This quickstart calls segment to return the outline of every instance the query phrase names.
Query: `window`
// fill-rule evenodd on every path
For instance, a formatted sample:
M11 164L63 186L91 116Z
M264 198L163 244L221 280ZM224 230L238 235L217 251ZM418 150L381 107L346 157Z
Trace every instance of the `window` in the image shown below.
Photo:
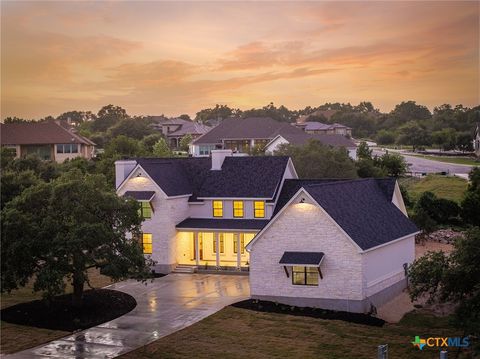
M141 208L139 210L139 215L144 219L151 219L152 213L152 209L150 203L151 202L141 201L140 204L141 204Z
M319 280L318 278L319 276L318 268L314 267L293 266L292 271L292 284L297 285L305 285L318 286Z
M213 217L223 217L223 201L213 201Z
M240 235L240 246L241 254L244 254L245 250L245 242L244 235L242 232ZM238 247L237 249L238 241L237 243L238 235L239 234L234 234L233 239L234 240L233 245L234 250L233 251L236 255L238 252Z
M150 233L143 233L142 236L143 253L146 254L152 254L152 234Z
M72 144L57 144L56 146L57 150L57 154L68 153L78 153L78 144L74 144L76 143Z
M238 218L240 217L244 217L243 202L244 201L233 201L233 216Z
M224 234L224 233L218 233L219 243L220 248L220 252L222 255L225 251ZM217 246L216 237L214 234L213 239L213 253L217 253Z
M265 202L261 201L254 201L254 217L257 218L264 218L265 216Z

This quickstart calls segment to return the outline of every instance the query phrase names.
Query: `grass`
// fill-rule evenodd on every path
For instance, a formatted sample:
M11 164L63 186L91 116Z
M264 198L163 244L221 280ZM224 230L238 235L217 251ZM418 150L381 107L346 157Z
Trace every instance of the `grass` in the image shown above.
M406 154L409 156L418 157L422 158L436 161L441 162L455 164L467 165L476 166L480 166L480 161L476 160L471 157L464 157L442 156L426 155L414 154Z
M413 177L403 178L399 181L401 185L405 186L412 199L416 200L420 197L422 193L429 191L434 193L437 197L452 200L458 203L461 201L468 185L467 181L458 177L454 177L437 175L429 175L424 178L417 178Z
M0 321L0 353L12 353L30 348L41 344L64 336L70 334L69 332L45 329L13 324ZM33 283L30 283L25 287L7 294L1 293L1 309L17 304L34 300L41 298L41 293L33 293ZM89 275L90 281L93 287L99 288L111 284L110 279L102 275L96 270L90 270ZM71 286L67 285L66 292L69 293L72 291Z
M438 350L430 348L419 351L410 344L416 334L422 337L437 336L454 336L462 334L450 327L447 319L435 317L429 314L418 312L408 314L399 324L387 324L383 327L375 327L335 320L327 320L283 314L258 312L229 306L215 314L191 326L129 353L120 358L125 359L170 358L191 358L193 353L195 358L326 358L330 359L343 358L369 359L376 357L377 346L381 344L389 344L389 359L404 358L422 359L438 358Z

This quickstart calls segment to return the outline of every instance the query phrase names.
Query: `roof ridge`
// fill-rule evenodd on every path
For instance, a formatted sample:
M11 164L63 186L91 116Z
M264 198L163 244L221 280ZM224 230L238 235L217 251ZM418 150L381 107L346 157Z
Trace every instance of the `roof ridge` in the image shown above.
M351 179L341 180L323 183L311 184L306 184L306 186L311 187L325 186L330 185L341 184L357 182L365 182L373 180L376 180L373 178L363 178L359 179Z

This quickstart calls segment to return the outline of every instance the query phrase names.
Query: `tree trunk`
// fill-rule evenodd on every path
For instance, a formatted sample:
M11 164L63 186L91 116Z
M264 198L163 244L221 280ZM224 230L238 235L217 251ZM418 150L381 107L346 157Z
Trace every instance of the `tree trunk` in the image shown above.
M81 307L83 303L82 304L84 285L84 275L82 271L75 271L73 275L73 288L72 305L77 308Z

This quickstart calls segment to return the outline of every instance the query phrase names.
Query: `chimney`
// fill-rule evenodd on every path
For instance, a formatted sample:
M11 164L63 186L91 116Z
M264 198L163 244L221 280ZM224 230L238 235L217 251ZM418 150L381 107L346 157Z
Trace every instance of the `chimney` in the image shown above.
M212 150L211 153L212 165L211 170L221 170L225 157L230 156L232 156L232 150L228 149L226 150Z
M124 180L136 166L137 162L134 160L118 160L116 161L115 162L115 178L116 190Z

